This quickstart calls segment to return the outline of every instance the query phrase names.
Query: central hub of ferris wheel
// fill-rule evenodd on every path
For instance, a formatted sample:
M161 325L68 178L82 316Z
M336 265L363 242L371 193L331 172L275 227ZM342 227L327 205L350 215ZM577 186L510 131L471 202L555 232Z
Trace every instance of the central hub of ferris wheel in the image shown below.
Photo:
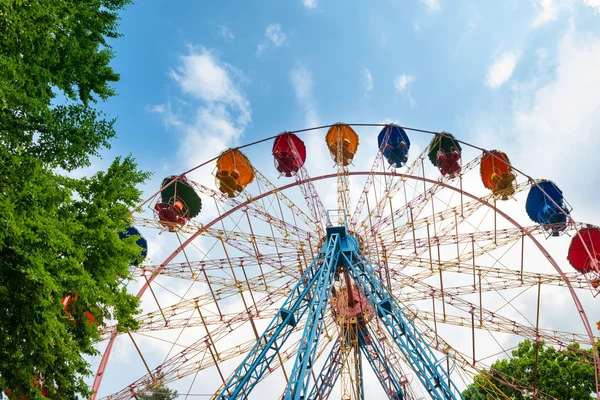
M374 316L374 312L363 292L354 284L348 272L347 260L341 259L336 269L335 276L336 284L332 285L331 290L330 308L339 326L345 327L351 324L357 324L363 326L369 322ZM322 240L321 248L325 245L332 235L337 234L340 238L344 239L342 243L348 250L352 249L358 251L362 250L362 241L360 237L347 229L346 222L346 216L344 210L338 211L328 211L327 220L328 225L326 229L327 234ZM341 225L333 225L331 221L337 221Z

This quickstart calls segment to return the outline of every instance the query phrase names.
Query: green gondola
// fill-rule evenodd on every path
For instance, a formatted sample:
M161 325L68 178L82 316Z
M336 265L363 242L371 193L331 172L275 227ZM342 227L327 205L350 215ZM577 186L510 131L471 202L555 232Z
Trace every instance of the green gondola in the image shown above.
M437 157L440 150L446 153L449 153L455 149L460 153L463 151L459 143L455 140L454 136L446 132L442 132L442 134L436 134L432 140L430 144L430 150L428 154L430 160L434 166L438 167Z
M169 176L162 181L161 187L165 186L174 179L178 179L176 181L161 191L161 198L162 202L172 205L177 201L183 202L184 208L187 208L187 218L193 218L199 214L202 207L202 203L200 198L185 177Z

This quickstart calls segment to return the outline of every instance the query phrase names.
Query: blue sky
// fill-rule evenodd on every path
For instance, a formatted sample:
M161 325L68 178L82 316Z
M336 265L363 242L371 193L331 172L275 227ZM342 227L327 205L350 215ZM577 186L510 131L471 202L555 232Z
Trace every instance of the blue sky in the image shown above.
M142 168L156 174L145 187L148 196L155 191L164 176L176 174L215 156L225 148L250 142L286 131L339 122L374 123L393 121L406 126L453 133L456 137L486 148L506 151L515 166L536 178L548 178L557 182L574 208L574 219L598 224L596 200L600 178L596 176L600 120L600 0L520 0L466 2L456 0L382 1L303 0L204 2L195 1L165 2L146 0L129 6L122 16L120 31L125 35L112 43L116 56L112 63L122 80L115 86L119 95L100 106L117 119L117 138L103 160L96 160L93 168L105 167L113 156L132 153ZM308 151L307 167L312 176L335 171L320 134L304 137ZM362 138L354 169L369 169L378 129L357 129ZM159 263L176 245L173 237L161 236L149 238L151 259ZM273 176L272 160L261 149L247 151L256 168ZM419 154L431 138L411 133L412 154ZM523 205L506 201L505 207L524 219ZM556 251L565 270L566 237ZM193 178L212 187L209 171ZM566 308L555 315L568 316L571 310ZM209 220L207 206L201 221Z
M510 147L530 134L516 120L520 112L530 113L542 101L535 96L546 87L562 84L557 77L562 64L580 61L566 59L568 51L581 52L581 64L593 66L585 57L597 57L600 10L597 0L476 2L432 0L414 1L349 2L340 0L291 0L252 2L180 2L176 5L149 0L129 6L122 15L121 30L124 36L114 41L114 67L122 76L116 87L119 95L101 106L112 116L118 117L118 139L114 141L111 155L132 153L144 168L162 175L163 171L176 172L192 165L208 153L195 154L182 143L201 143L208 137L225 138L221 145L241 144L289 130L336 122L379 122L390 119L407 126L452 132L459 137L484 146ZM591 88L593 83L574 76L570 86ZM211 155L222 149L214 148Z

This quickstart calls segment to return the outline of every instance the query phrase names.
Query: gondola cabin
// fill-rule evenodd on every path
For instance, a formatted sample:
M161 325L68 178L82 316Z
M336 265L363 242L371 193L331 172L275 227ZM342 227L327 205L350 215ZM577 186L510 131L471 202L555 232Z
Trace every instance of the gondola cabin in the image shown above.
M39 385L41 394L43 397L47 397L48 393L41 379L39 378L33 378L31 381L31 385L35 390ZM9 400L18 400L16 399L24 400L28 399L25 397L20 396L15 392L18 392L18 387L16 390L6 389L5 388L4 393ZM2 398L1 392L0 390L0 398Z
M350 165L357 151L359 143L359 138L355 131L347 124L338 123L332 126L328 131L326 135L326 143L332 157L336 165L344 167Z
M135 227L131 226L124 231L118 233L119 238L123 240L133 236L137 237L136 244L140 247L141 251L140 257L138 259L132 260L131 265L135 266L139 265L139 260L143 260L147 257L148 249L146 240Z
M155 206L155 210L159 223L171 232L175 232L188 222L192 218L198 215L201 210L202 206L201 200L191 185L185 177L181 176L171 176L164 179L161 184L162 189L160 195L160 200Z
M430 143L428 157L432 164L439 169L442 176L447 176L452 179L461 173L461 156L462 148L451 133L443 132L440 134L436 134Z
M247 185L253 182L255 176L253 167L249 160L240 150L234 149L228 149L221 153L217 161L216 182L219 190L230 198L235 197L243 191Z
M570 244L567 258L572 267L577 271L583 274L588 274L591 282L594 288L600 287L600 228L589 226L579 230L573 237Z
M402 127L392 124L391 124L384 127L378 135L378 146L383 155L390 165L396 168L404 166L407 163L410 146L410 141L405 131Z
M566 228L567 215L571 213L571 209L566 202L561 191L553 181L543 180L532 186L527 196L526 205L526 211L531 220L539 224L553 236L559 236Z
M274 143L272 151L276 169L282 175L289 177L295 175L304 164L306 160L306 148L303 141L299 137L292 133L282 133L276 137Z
M515 192L514 184L516 177L512 170L508 156L505 153L495 150L484 153L481 159L480 168L481 179L485 187L491 191L495 197L504 200L508 200Z
M64 308L64 310L69 317L73 318L72 316L75 310L76 305L78 297L75 293L75 295L71 295L67 296L62 299L62 303ZM92 324L95 323L97 327L99 324L96 319L92 313L88 311L83 311L83 315L87 321L88 324ZM73 322L76 323L76 321L74 318Z

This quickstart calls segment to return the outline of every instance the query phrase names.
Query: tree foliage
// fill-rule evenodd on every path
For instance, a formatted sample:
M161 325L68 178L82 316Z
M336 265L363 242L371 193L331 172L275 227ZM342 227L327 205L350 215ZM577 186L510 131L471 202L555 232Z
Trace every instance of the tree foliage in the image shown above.
M558 399L565 400L577 400L592 399L592 393L595 389L595 373L593 363L593 349L582 350L579 344L575 343L562 350L558 350L553 347L547 345L542 341L539 345L537 377L537 390ZM511 358L499 360L492 364L491 369L483 372L475 377L474 381L463 394L465 399L470 400L504 398L518 400L534 398L531 392L534 385L534 374L536 355L536 343L526 340L519 344L517 349L513 350ZM510 386L527 387L531 389L524 393Z
M74 178L70 172L89 165L115 135L114 121L93 107L95 103L115 94L110 84L120 78L109 65L113 53L108 40L119 36L117 32L118 13L130 0L2 0L0 4L0 158L0 390L10 391L13 398L42 399L41 387L45 388L47 397L55 399L89 398L90 392L83 379L92 373L84 355L96 354L93 344L100 339L97 325L108 319L116 319L123 330L134 327L139 302L118 283L116 276L129 277L128 266L142 254L133 237L120 241L118 234L130 224L129 210L140 201L140 192L136 187L149 176L140 171L131 157L117 158L107 170L82 178ZM73 299L65 310L62 301L67 295ZM92 315L96 322L88 323L87 315Z
M170 389L163 385L152 389L152 393L148 394L137 395L139 400L175 400L178 396L177 391Z

